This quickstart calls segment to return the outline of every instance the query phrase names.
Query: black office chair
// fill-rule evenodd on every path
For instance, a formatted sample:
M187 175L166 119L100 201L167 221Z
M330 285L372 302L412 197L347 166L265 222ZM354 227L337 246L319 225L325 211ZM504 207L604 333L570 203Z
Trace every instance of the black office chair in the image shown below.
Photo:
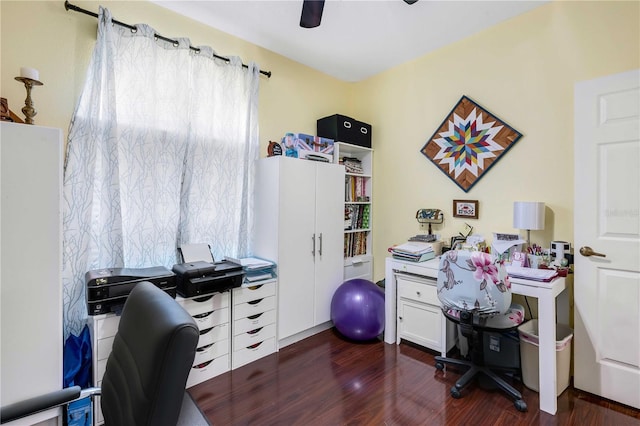
M496 385L513 398L515 407L520 411L527 411L527 406L520 392L510 385L496 373L507 370L516 373L514 369L497 369L486 366L484 362L483 343L483 332L506 332L514 330L524 321L524 309L521 305L511 304L511 296L509 279L502 262L494 261L489 254L480 252L454 251L447 252L441 256L437 282L438 295L444 315L459 326L461 333L469 342L469 360L449 358L436 356L436 368L441 371L445 364L468 368L466 372L451 389L450 393L455 398L460 398L462 389L473 380L477 378Z
M181 408L188 397L185 393L186 382L192 366L199 337L199 331L192 317L169 295L149 282L141 282L136 285L126 300L103 378L102 387L82 390L76 386L1 408L0 422L4 423L90 396L101 395L102 412L107 426L176 425L181 415L194 415Z

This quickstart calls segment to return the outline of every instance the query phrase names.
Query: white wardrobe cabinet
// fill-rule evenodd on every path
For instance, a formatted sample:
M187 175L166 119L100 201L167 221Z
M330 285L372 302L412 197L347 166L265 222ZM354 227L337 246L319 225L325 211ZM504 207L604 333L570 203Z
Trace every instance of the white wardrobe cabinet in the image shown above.
M330 303L335 290L343 281L344 166L277 156L258 160L256 180L256 222L254 246L255 255L274 261L278 264L278 331L279 347L285 346L330 326Z
M0 365L0 399L3 406L63 388L63 316L61 271L62 267L62 182L63 146L61 130L39 126L2 122L0 126L1 190L1 250ZM54 408L11 423L32 424L38 423L55 424L62 409Z

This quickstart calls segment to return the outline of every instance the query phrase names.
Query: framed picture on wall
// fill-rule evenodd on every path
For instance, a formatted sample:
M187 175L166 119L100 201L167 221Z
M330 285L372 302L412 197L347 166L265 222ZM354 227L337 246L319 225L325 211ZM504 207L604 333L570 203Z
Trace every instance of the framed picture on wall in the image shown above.
M469 191L504 155L523 135L511 127L505 122L466 96L462 97L422 148L421 152L448 177L465 192Z
M477 219L478 217L478 200L453 200L453 217Z

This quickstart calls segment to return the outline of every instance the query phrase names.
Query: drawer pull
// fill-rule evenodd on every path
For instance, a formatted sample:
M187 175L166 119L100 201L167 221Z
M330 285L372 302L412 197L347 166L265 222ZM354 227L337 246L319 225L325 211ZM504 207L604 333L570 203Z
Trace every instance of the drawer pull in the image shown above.
M201 369L206 367L214 360L210 360L205 362L192 367L192 368L197 369Z
M255 349L259 347L263 342L258 342L254 344L247 347L245 348L250 349Z
M402 321L403 319L404 318L400 316L399 318L398 316L399 321Z
M210 311L212 312L208 312L196 315L193 315L193 318L198 319L206 318L214 313L214 311Z
M203 330L200 331L200 335L202 335L206 334L212 330L213 328L214 327L210 327L210 328Z
M248 304L253 305L259 304L263 299L262 297L261 299L259 299L247 302Z
M194 301L199 303L207 301L213 298L215 296L213 295L207 295L209 296L198 297L200 298L195 298L193 299Z
M247 334L252 335L258 333L262 330L263 327L262 327L255 329L247 332Z
M421 294L421 292L420 291L416 291L417 296L419 297Z
M248 319L253 320L258 318L264 314L264 312L263 312L253 315L247 317Z
M214 345L212 342L211 344L200 347L196 349L196 352L203 352L207 350L213 346Z
M247 287L248 290L252 290L253 291L257 290L263 286L264 285L257 285L253 286Z

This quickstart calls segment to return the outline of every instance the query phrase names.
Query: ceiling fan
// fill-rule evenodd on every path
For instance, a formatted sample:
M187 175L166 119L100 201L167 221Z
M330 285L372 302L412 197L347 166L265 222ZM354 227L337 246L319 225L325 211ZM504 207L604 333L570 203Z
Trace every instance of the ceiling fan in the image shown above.
M325 0L303 0L303 4L300 22L300 26L304 28L314 28L320 26L324 6ZM402 0L406 3L410 5L415 3L419 0Z

